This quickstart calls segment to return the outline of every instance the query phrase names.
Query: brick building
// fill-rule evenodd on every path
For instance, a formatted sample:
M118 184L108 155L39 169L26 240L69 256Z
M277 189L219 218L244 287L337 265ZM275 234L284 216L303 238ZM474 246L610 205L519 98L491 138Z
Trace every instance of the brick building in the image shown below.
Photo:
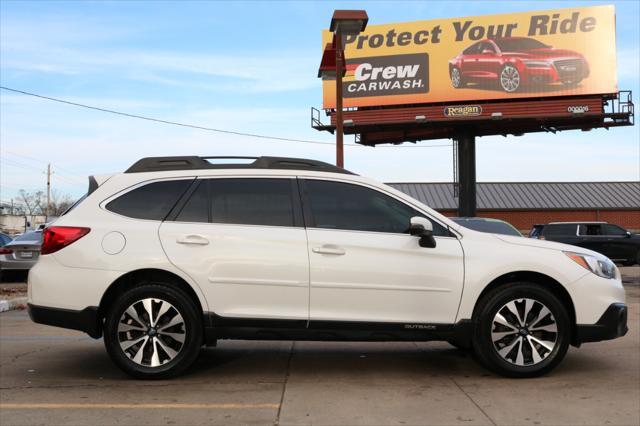
M635 232L640 232L640 182L524 182L518 183L507 182L503 183L477 183L477 216L490 217L507 221L520 230L528 232L534 224L542 224L558 221L604 221L617 224ZM417 199L447 216L457 216L457 203L452 183L389 183L389 185Z

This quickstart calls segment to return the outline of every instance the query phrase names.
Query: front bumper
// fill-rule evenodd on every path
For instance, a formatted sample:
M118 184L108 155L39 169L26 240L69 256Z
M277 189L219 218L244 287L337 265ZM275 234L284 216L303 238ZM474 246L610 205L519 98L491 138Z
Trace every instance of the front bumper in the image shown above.
M102 327L100 326L97 307L88 307L80 311L58 308L39 306L28 303L28 312L32 321L36 323L70 329L82 331L94 338L100 338L102 335Z
M612 303L606 310L599 319L596 324L584 325L580 324L576 325L576 330L574 338L574 345L579 345L583 343L614 339L625 335L628 331L627 322L627 315L628 311L626 305L622 303Z

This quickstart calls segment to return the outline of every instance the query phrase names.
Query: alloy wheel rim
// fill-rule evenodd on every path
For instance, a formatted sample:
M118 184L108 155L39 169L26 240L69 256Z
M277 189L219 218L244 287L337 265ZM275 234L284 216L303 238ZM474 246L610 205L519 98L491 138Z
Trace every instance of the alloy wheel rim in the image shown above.
M458 87L460 84L460 75L458 70L454 68L451 75L452 83L454 87Z
M510 66L506 66L502 71L500 77L501 84L504 90L508 92L512 92L516 90L519 86L520 81L520 77L518 72L516 68Z
M119 345L126 356L136 364L146 367L158 367L172 361L180 352L185 343L186 329L182 314L170 303L164 300L156 298L145 298L132 303L122 314L118 323L117 333Z
M499 356L504 360L512 364L523 367L538 364L547 358L553 351L557 344L558 336L558 328L556 320L549 308L539 301L531 298L523 298L510 301L501 307L496 313L491 324L491 337L494 348Z

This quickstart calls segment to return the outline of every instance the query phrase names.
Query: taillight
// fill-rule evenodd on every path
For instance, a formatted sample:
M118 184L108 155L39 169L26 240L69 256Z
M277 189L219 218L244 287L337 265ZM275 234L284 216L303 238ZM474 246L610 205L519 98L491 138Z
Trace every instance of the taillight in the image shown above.
M5 254L9 254L13 253L13 250L2 247L1 249L0 247L0 255Z
M53 226L44 229L43 234L43 240L41 248L41 253L42 255L54 253L78 240L90 232L90 228L80 227Z

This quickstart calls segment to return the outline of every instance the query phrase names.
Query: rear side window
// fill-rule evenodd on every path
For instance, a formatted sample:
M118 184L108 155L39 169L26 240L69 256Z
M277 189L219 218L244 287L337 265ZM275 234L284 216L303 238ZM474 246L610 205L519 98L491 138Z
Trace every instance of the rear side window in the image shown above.
M578 230L578 234L584 236L599 236L604 234L603 232L602 225L598 224L583 224L579 226Z
M568 236L572 235L575 236L577 231L577 224L548 224L543 229L543 234L546 236Z
M306 195L309 201L313 220L313 226L319 228L394 233L407 233L410 225L410 217L425 215L401 202L378 191L356 185L336 182L313 180L305 180ZM434 236L451 236L447 229L437 223L432 221Z
M161 221L166 217L172 208L193 182L189 179L185 180L165 181L150 183L130 191L110 202L106 205L106 209L115 213L125 216L138 219L155 220Z
M463 51L463 54L466 55L472 55L477 54L479 53L479 49L481 45L481 43L479 42L472 45Z
M197 188L191 195L178 215L175 220L181 222L202 222L204 223L209 222L209 206L210 202L209 197L209 190L208 181L206 180L200 182Z

